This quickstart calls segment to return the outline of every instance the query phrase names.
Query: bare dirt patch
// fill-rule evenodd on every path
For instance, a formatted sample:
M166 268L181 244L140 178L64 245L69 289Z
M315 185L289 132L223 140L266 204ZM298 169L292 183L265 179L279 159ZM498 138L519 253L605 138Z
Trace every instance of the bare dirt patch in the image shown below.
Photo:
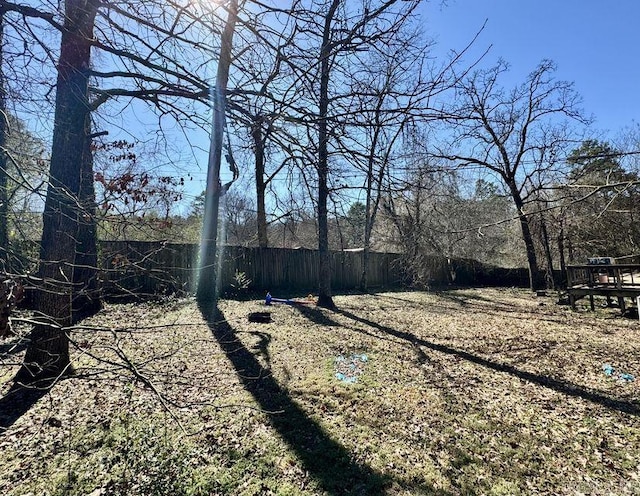
M172 300L162 304L112 305L74 331L76 376L26 400L6 395L21 354L18 337L2 343L2 400L0 419L7 428L0 436L0 494L37 494L408 494L640 494L640 323L604 313L573 312L549 298L537 298L521 290L470 289L437 293L405 292L336 296L337 312L307 306L265 305L263 301L221 301L221 314L206 318L193 300ZM271 323L249 322L249 313L271 311ZM351 364L359 368L352 383L341 379ZM603 367L609 364L614 372L608 376ZM620 378L626 372L636 380Z

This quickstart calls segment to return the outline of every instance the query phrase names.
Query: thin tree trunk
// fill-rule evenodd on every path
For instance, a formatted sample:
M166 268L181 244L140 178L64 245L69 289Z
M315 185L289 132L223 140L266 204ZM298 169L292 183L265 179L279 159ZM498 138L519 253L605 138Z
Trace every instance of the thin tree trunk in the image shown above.
M262 130L262 118L257 115L253 122L252 131L252 137L254 142L255 156L255 172L256 186L257 208L257 226L258 244L260 248L268 248L267 225L266 217L265 196L266 185L264 180L265 170L265 161L264 144Z
M372 173L372 162L370 159L367 179L367 183L365 209L365 222L364 243L362 261L360 287L361 291L367 291L368 287L368 269L370 257L370 252L371 236L374 219L374 215L372 212Z
M384 100L383 96L379 96L376 108L374 126L375 124L374 132L372 139L370 152L368 157L365 214L364 248L362 262L362 272L360 286L362 291L368 290L368 267L370 258L372 233L375 223L381 197L382 185L385 171L388 165L391 152L396 141L400 137L405 125L405 121L398 127L382 156L382 160L377 175L376 180L377 184L375 194L373 198L374 168L375 162L378 157L378 146L380 135L382 131L382 123L380 117Z
M557 239L557 243L559 254L559 261L560 265L561 277L560 284L561 288L567 288L567 279L566 260L565 256L564 235L564 226L561 220L559 233Z
M9 210L8 205L8 180L6 146L7 142L8 124L8 117L6 103L5 81L3 68L4 60L4 13L0 12L0 272L4 272L10 270L9 265L9 255L8 214Z
M555 289L558 285L554 274L553 267L553 260L551 250L550 242L545 219L541 212L540 217L542 238L546 261L548 269L548 274L547 278L553 289Z
M201 239L199 265L200 263L197 293L197 298L199 302L208 304L214 310L217 306L217 299L218 275L217 266L219 207L220 198L222 191L220 180L220 171L225 120L226 102L226 93L232 56L233 37L238 15L238 1L234 0L228 5L228 17L222 34L221 47L217 71L213 104L212 131L209 155L207 182L205 198L205 208Z
M331 259L328 240L328 212L327 205L329 193L328 184L328 112L329 98L328 91L330 74L331 42L331 26L337 9L341 0L333 0L325 17L322 45L320 53L320 84L319 107L319 125L318 176L318 236L319 258L319 292L317 305L326 308L334 308L331 289Z
M43 216L43 230L41 246L39 276L43 282L36 294L35 302L41 324L34 326L22 367L16 378L22 382L32 382L38 379L50 379L71 372L69 356L69 337L63 328L72 324L73 269L77 244L78 224L77 220L81 178L87 141L86 126L89 112L88 91L91 40L97 7L96 1L67 0L65 4L65 25L62 33L56 92L56 102L49 183Z

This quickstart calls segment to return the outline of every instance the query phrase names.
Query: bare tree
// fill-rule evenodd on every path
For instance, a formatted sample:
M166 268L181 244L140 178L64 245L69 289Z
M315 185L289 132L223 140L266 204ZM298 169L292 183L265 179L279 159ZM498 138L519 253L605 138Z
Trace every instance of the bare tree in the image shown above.
M539 266L531 226L531 219L536 209L528 205L532 194L554 178L554 171L560 164L559 158L570 140L567 120L585 122L578 107L579 99L570 82L554 80L555 63L544 60L527 78L525 82L511 91L506 91L499 86L499 78L508 68L506 63L500 62L493 68L476 72L459 83L450 117L445 121L454 126L455 137L451 146L452 151L438 155L450 159L462 167L482 169L489 173L508 190L516 208L529 267L531 289L539 289L545 285Z
M451 69L458 57L439 66L431 65L428 60L430 43L408 23L399 27L393 39L381 46L377 46L366 53L352 71L358 75L349 82L353 99L349 113L353 116L353 123L347 124L351 136L341 140L344 146L358 151L351 157L357 170L361 170L364 176L365 216L361 284L361 290L367 290L367 275L373 230L385 186L384 179L392 173L392 163L397 162L405 145L405 136L410 127L427 126L429 121L439 118L439 112L430 108L433 97L452 87L454 79Z
M90 123L88 94L91 41L93 37L93 29L98 3L70 0L65 3L65 20L62 33L56 90L55 129L53 139L50 169L50 182L45 205L39 276L43 283L36 302L40 323L34 327L18 380L30 382L36 379L56 377L68 373L70 369L68 335L61 329L72 324L73 271L78 231L76 203L80 197L82 171L87 158Z
M320 257L318 306L330 308L335 307L331 294L331 260L329 251L327 202L329 194L328 182L329 168L328 135L329 85L332 51L332 27L340 0L332 0L324 17L324 23L322 31L322 42L319 54L320 69L319 76L318 127L318 162L317 166L318 180L318 201L317 205L318 223L318 246Z
M267 193L274 180L286 167L296 163L292 146L295 141L286 130L287 123L295 114L295 85L292 86L292 74L284 53L296 40L297 26L289 12L278 9L264 9L242 20L243 33L239 37L243 46L238 50L241 55L235 62L238 69L232 74L235 88L230 90L230 105L235 116L231 124L245 130L250 138L250 149L252 153L256 196L257 232L258 245L263 248L268 247Z
M290 12L298 22L300 34L296 48L287 52L288 59L296 74L299 91L309 103L299 116L299 122L306 124L307 151L313 151L314 160L312 164L317 178L315 189L318 229L318 248L320 253L318 305L332 308L334 304L331 293L331 270L330 265L328 204L332 188L332 176L335 172L336 163L342 158L347 158L358 152L341 146L341 139L353 119L352 108L345 110L353 99L349 81L359 76L351 70L361 65L358 57L365 51L383 45L396 36L400 27L405 23L419 2L400 2L393 0L375 2L349 3L337 0L307 5L300 1L295 1ZM334 185L337 178L333 177Z
M203 24L196 14L175 4L172 10L157 4L146 4L133 9L128 3L108 4L99 0L86 2L71 0L64 3L64 21L58 21L59 13L21 4L2 2L2 10L18 15L31 22L42 21L60 33L60 48L58 52L47 43L51 40L39 37L35 26L27 32L46 55L42 59L50 60L57 59L56 105L48 191L44 214L39 276L40 286L37 298L37 308L42 317L41 322L34 330L19 379L31 380L41 377L55 377L69 371L68 340L64 328L88 312L92 303L85 297L92 292L86 281L96 281L95 206L93 186L91 113L105 104L120 99L138 99L149 102L160 115L184 119L184 109L175 104L180 97L202 102L208 99L207 85L191 73L176 57L199 44L196 35ZM99 51L117 67L120 63L123 70L101 72L92 67L91 50ZM194 27L194 39L188 39L182 34L185 27ZM132 23L137 23L137 29L131 29Z

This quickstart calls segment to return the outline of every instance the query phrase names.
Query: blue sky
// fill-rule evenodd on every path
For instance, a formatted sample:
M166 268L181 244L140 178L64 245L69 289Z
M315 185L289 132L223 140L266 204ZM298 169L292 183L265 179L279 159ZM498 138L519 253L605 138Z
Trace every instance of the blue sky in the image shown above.
M506 85L511 86L521 83L543 58L553 59L558 65L557 78L575 82L575 89L582 95L585 112L595 117L595 129L602 131L601 139L614 138L624 127L640 121L639 110L640 57L637 52L640 45L640 0L428 0L420 7L425 32L437 42L433 55L445 55L451 50L460 50L467 45L486 21L486 25L468 59L473 60L473 54L478 55L491 46L490 51L483 62L487 67L502 58L511 64L510 80L501 80ZM203 148L186 160L193 177L189 184L186 203L203 189L205 184L208 140L205 135L194 140ZM114 131L110 138L125 137ZM129 125L137 127L130 119Z
M543 58L551 59L557 63L557 78L574 82L576 91L582 96L585 113L595 118L594 127L602 139L614 139L616 135L639 119L640 57L637 53L640 43L640 0L445 0L430 0L422 5L420 10L426 34L437 42L434 55L445 55L451 50L462 50L486 22L485 26L468 58L472 60L490 46L490 50L481 65L491 66L501 57L512 66L507 78L501 80L505 86L513 86L522 82ZM189 186L189 193L194 195L203 189L206 175L206 150L196 153L197 165L192 172L194 180ZM203 149L208 145L204 138L201 142ZM226 178L226 165L222 173Z
M638 120L638 108L640 84L640 0L447 0L443 6L439 0L431 0L422 7L426 32L438 42L436 53L445 53L451 49L462 49L487 20L486 27L478 39L475 54L493 45L484 63L491 65L500 57L511 64L511 84L522 82L528 73L544 58L553 59L558 65L557 78L575 82L575 88L583 98L583 107L587 114L596 117L594 127L613 136L624 127Z
M419 7L425 33L435 41L434 55L443 56L452 50L460 51L470 42L486 21L485 27L467 58L469 62L492 46L480 66L492 66L500 57L512 65L507 77L500 81L509 88L521 83L542 59L552 59L558 66L556 78L574 82L576 91L582 96L585 114L595 117L594 129L601 139L612 139L626 127L639 120L640 58L637 54L640 43L640 0L511 0L429 0ZM193 191L201 191L206 173L206 153L198 153L199 171L194 171Z

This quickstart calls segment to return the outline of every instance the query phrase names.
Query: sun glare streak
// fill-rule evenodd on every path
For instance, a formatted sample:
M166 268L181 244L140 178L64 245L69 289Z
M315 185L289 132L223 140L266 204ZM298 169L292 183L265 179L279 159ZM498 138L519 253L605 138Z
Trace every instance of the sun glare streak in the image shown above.
M201 234L197 298L202 303L212 304L214 308L217 303L217 289L220 272L217 265L216 255L220 259L218 246L220 242L218 238L220 197L225 193L220 182L220 171L225 125L226 93L232 57L233 38L238 18L238 0L231 0L227 9L228 14L222 32L213 99L212 126L205 197L205 209Z

